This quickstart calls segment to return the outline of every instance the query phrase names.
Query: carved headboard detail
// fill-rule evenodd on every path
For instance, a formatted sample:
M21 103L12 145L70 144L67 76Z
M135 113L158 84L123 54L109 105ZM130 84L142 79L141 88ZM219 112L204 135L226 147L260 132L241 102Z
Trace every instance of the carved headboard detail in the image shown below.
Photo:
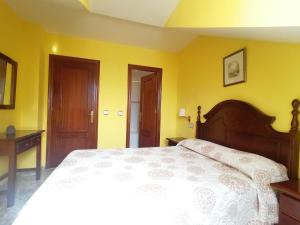
M213 107L204 117L206 121L202 123L201 120L201 107L198 105L198 111L196 133L196 138L202 139L236 149L261 155L265 157L269 158L286 166L288 170L289 178L291 179L298 178L299 154L299 146L300 138L298 117L299 100L295 99L292 103L292 118L291 127L289 132L279 132L272 128L271 124L275 121L275 117L269 116L265 114L255 107L245 102L236 100L227 100L220 103Z

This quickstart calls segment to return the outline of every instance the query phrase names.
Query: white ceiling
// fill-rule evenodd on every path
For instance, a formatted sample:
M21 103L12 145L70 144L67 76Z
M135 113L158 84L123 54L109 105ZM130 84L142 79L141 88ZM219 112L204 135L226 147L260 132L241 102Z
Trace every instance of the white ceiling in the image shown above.
M171 14L175 9L179 2L179 0L90 0L90 10L94 13L108 16L126 20L150 25L163 27Z
M5 0L12 9L22 18L26 20L42 26L48 32L75 36L79 37L96 39L118 43L131 45L148 48L164 50L174 52L178 51L185 47L189 42L197 36L197 34L187 31L184 32L169 28L164 28L137 23L106 16L96 14L88 12L79 1L75 0Z
M77 0L5 0L12 9L23 19L40 25L48 32L107 41L112 42L142 47L176 52L181 50L197 36L202 35L229 37L285 42L295 42L300 43L300 27L283 27L261 28L193 28L189 29L179 28L165 28L161 27L164 23L171 12L179 0L90 0L91 4L91 10L98 13L91 13ZM104 15L97 14L102 12Z

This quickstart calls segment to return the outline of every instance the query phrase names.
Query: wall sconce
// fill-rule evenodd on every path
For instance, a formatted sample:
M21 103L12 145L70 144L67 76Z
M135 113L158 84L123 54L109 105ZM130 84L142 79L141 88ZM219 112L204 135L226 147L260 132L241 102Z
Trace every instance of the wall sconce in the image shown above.
M185 108L180 108L179 111L179 117L183 117L187 119L190 124L191 121L191 116L186 116Z

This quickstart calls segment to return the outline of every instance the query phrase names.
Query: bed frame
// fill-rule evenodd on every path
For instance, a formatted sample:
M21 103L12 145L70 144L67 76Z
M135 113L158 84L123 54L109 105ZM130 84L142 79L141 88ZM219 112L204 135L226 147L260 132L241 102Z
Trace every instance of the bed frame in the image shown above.
M299 100L296 99L292 101L292 118L290 132L279 132L272 128L271 124L275 121L275 117L269 116L265 114L255 107L245 102L236 100L227 100L220 103L213 107L204 117L206 120L203 124L201 121L201 107L198 105L198 111L196 133L196 138L213 142L225 146L252 153L258 154L280 163L286 166L288 170L289 179L298 179L299 157L299 148L300 138L298 117Z

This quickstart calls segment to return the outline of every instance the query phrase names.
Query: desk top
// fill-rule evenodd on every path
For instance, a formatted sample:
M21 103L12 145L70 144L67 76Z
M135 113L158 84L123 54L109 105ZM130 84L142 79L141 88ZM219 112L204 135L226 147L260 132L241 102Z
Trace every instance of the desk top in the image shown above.
M0 141L18 141L27 138L31 136L33 136L41 134L45 130L16 130L16 133L12 135L8 135L5 133L0 133Z

